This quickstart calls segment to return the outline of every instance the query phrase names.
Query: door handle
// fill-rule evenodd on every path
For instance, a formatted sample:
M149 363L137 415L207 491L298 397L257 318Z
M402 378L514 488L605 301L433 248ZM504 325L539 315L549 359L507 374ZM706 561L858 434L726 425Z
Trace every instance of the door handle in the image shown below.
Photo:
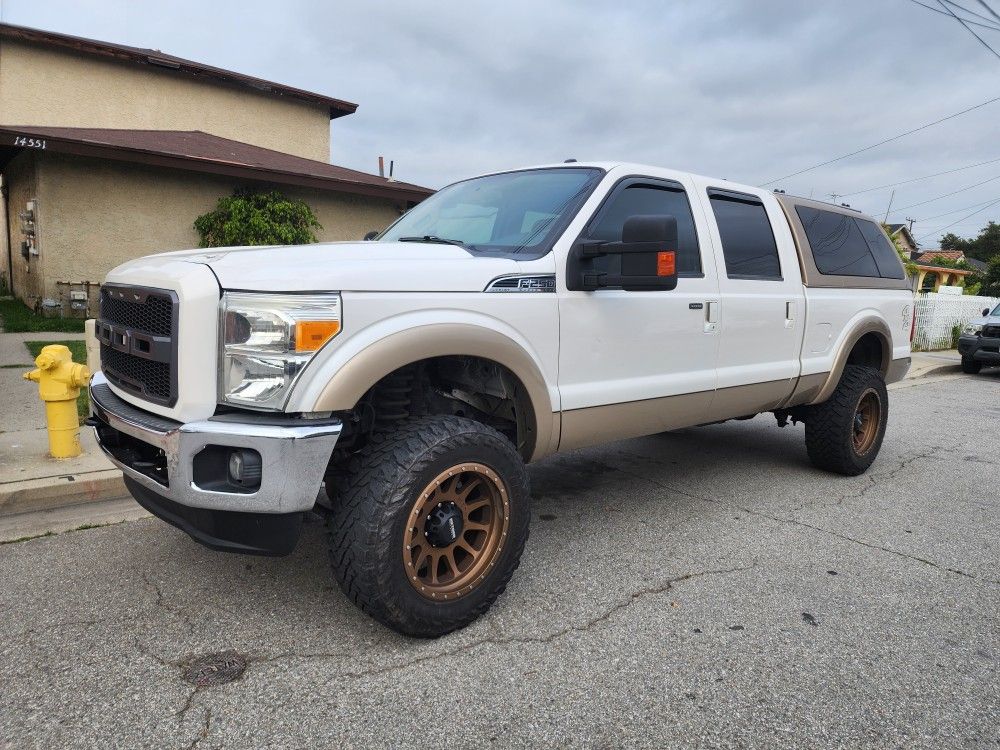
M794 327L796 315L796 301L786 301L786 314L784 326L786 329L790 329Z
M713 333L718 329L719 311L719 301L708 301L706 305L705 321L703 329L704 333Z

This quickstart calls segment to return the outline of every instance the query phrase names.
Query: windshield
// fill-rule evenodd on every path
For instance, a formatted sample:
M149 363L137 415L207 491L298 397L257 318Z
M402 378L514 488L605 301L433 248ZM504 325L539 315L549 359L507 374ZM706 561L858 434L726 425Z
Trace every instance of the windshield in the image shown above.
M463 245L473 252L528 253L541 251L557 231L561 230L603 175L603 170L588 168L554 168L505 173L471 179L448 186L413 208L380 236L379 241L439 242Z
M993 310L990 314L990 316L993 316L1000 317L1000 304L998 304Z

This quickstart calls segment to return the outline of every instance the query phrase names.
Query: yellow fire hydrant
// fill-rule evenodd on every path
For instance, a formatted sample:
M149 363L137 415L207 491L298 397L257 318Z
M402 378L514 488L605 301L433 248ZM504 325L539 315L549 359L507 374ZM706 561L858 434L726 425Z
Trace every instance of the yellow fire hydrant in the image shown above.
M70 350L64 345L48 345L43 348L35 361L37 369L24 374L23 378L39 383L39 395L46 405L46 414L50 454L55 458L69 458L77 456L81 453L79 437L80 428L76 402L81 387L89 384L91 373L87 366L73 362Z

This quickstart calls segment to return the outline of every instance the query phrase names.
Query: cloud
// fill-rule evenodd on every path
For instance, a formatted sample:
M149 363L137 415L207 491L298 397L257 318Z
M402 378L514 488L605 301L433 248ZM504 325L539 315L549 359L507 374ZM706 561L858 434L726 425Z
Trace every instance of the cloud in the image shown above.
M712 2L588 2L568 0L446 3L380 2L202 3L189 0L153 6L6 1L4 20L151 47L358 102L358 114L332 121L332 161L372 172L379 153L396 162L396 177L437 187L475 173L568 158L649 162L755 184L802 169L993 97L1000 64L957 23L907 2L884 3L856 0L823 3L780 0L716 0ZM999 157L996 135L999 103L867 153L786 181L789 192L826 197ZM895 205L909 205L1000 173L997 164L898 188ZM1000 187L989 185L927 206L925 217L1000 195ZM883 214L889 198L889 189L857 197L859 208ZM972 231L989 217L984 214L958 230ZM1000 33L983 32L1000 50Z

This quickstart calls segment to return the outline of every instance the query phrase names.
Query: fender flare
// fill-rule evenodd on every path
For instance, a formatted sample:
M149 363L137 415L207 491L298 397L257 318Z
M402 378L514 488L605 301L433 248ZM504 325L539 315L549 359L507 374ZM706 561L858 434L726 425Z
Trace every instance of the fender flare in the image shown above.
M536 460L555 451L559 437L559 414L553 408L547 383L539 367L529 353L517 343L500 332L476 325L457 323L442 323L418 326L396 332L372 342L336 370L323 388L311 410L317 412L350 411L375 383L401 367L426 359L443 356L474 356L493 361L511 371L524 387L533 411L535 438L530 460Z
M838 351L831 369L825 381L817 394L809 403L820 403L829 399L839 383L849 355L853 348L862 337L870 333L875 333L880 339L882 346L882 357L879 368L884 378L887 374L892 360L892 336L890 328L882 318L874 316L868 316L856 323L844 340Z

